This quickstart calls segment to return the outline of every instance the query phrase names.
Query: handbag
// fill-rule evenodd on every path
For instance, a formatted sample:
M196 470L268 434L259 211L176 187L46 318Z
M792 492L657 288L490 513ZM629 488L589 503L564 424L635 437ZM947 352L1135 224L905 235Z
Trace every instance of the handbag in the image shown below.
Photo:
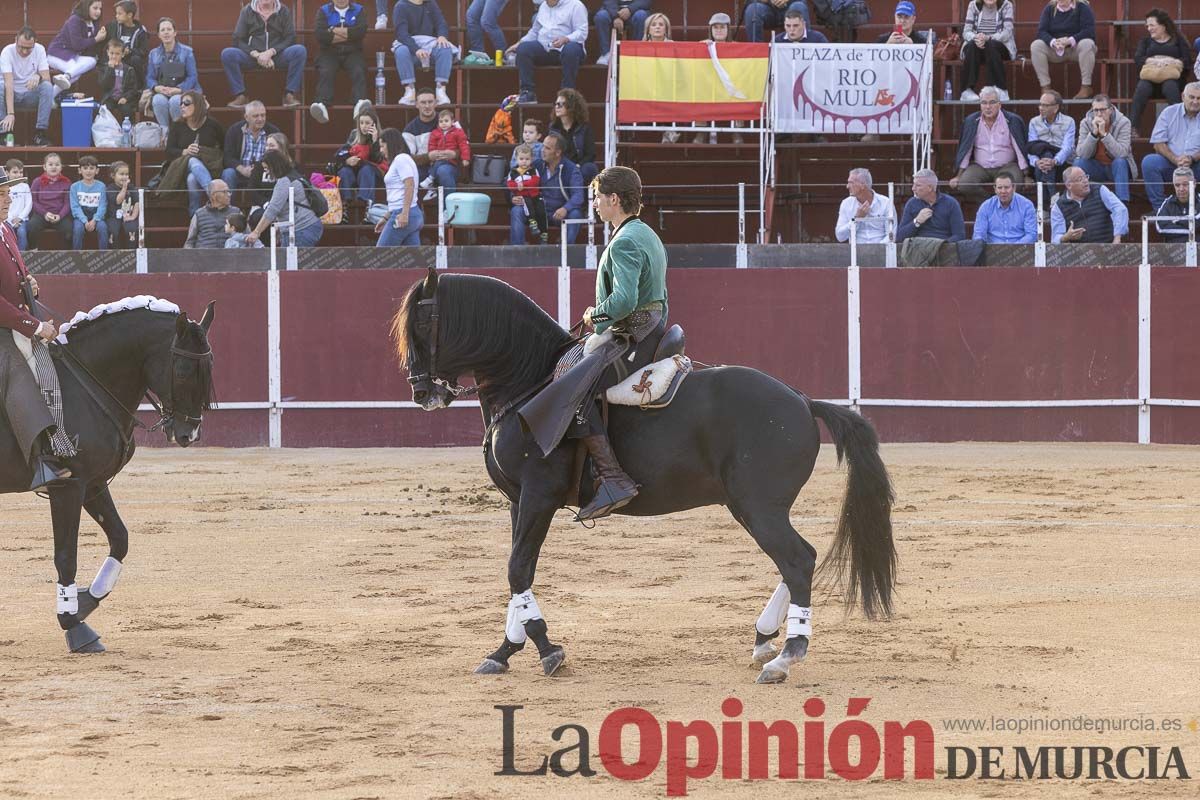
M472 161L471 182L475 184L496 185L503 185L508 168L507 160L503 156L491 154L476 154Z
M952 31L935 44L933 54L935 60L939 61L954 60L958 59L963 43L960 35L956 32Z
M132 127L132 147L141 150L157 150L164 149L166 137L163 130L155 121L142 121Z
M1148 57L1141 68L1139 75L1140 79L1156 83L1160 83L1170 80L1177 80L1181 78L1183 70L1183 64L1179 59L1168 56L1157 55Z

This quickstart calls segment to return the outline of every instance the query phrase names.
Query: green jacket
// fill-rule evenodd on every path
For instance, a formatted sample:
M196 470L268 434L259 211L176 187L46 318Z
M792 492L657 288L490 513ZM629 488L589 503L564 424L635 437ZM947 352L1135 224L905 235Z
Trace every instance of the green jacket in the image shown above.
M667 305L666 271L667 261L665 248L656 233L640 219L634 218L624 223L605 249L598 265L596 284L596 301L592 316L595 332L601 333L613 324L627 317L641 306L658 300L663 303L663 318L666 319Z

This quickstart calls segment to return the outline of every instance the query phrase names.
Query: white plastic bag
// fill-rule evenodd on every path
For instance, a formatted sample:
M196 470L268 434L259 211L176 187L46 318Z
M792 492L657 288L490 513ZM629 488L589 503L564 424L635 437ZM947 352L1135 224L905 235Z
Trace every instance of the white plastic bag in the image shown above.
M92 125L92 138L94 147L111 148L117 148L122 146L122 134L121 125L106 106L100 106Z

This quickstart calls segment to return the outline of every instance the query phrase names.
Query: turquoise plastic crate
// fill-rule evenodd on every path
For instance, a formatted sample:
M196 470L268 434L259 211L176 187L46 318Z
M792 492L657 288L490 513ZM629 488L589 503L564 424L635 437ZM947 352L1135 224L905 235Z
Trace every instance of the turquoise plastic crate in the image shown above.
M445 213L447 224L454 226L469 226L486 224L490 210L491 198L485 193L455 192L445 196Z

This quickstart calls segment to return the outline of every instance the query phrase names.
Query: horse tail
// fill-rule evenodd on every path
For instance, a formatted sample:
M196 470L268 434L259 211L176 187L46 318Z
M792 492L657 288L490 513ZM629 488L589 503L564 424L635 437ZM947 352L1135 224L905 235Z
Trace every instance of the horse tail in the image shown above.
M892 532L891 511L894 496L887 470L880 457L877 434L872 425L858 413L830 403L808 399L812 414L826 423L834 442L839 465L845 457L848 470L848 483L833 545L818 569L818 575L830 575L835 586L844 589L845 605L849 609L861 598L862 611L870 619L891 617L897 558Z

